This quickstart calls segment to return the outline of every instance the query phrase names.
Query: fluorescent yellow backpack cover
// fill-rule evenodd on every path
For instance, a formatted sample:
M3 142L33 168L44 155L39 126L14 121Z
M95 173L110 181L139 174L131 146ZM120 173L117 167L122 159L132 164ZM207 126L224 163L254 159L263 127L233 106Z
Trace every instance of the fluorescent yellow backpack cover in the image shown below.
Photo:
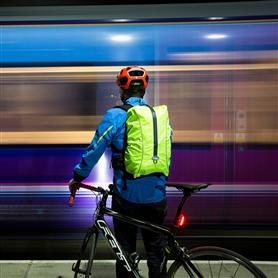
M125 166L126 172L130 174L135 178L156 173L160 173L168 177L171 155L171 128L169 122L168 110L166 105L152 107L148 106L136 106L132 107L127 110L126 133L126 146L124 156Z

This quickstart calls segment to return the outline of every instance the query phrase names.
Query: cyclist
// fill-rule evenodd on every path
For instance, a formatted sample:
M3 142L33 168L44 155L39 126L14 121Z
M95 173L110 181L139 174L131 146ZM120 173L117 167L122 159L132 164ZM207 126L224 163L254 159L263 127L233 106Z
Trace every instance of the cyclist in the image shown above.
M70 181L70 185L76 182L80 182L86 178L107 147L111 146L112 152L112 164L114 171L113 182L115 186L112 201L112 209L129 216L151 222L159 225L163 223L167 211L165 183L166 185L166 176L162 174L157 174L145 175L138 178L133 178L127 175L123 166L123 151L125 147L125 139L127 112L119 107L114 107L107 111L97 129L94 138L83 155L81 161L75 166L73 179ZM117 76L117 83L120 88L120 96L124 105L139 106L147 105L143 98L148 84L148 73L143 67L125 67ZM165 276L166 270L160 270L160 266L163 258L163 248L164 240L161 235L147 230L141 230L146 252L150 278L161 278ZM115 235L123 249L130 254L136 252L136 247L137 227L128 224L115 219L113 220ZM117 278L129 277L128 273L120 263L116 263L116 272Z

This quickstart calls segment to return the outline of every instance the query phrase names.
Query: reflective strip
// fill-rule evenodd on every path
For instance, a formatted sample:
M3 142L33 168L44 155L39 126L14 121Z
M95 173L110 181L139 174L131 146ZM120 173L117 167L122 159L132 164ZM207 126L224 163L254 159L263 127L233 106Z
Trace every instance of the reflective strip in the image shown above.
M101 141L104 136L109 132L109 130L113 128L113 125L109 126L106 130L100 137L97 142L97 144Z
M154 140L153 145L153 158L152 158L154 163L157 163L158 159L159 159L158 154L158 135L157 118L155 110L152 107L148 106L146 106L150 108L152 114L153 124L153 136Z

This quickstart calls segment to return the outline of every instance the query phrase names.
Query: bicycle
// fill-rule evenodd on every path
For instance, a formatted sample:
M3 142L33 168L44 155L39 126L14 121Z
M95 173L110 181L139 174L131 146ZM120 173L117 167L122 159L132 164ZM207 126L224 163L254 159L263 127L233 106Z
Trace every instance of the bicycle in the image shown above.
M74 204L76 191L81 188L87 189L101 194L102 196L97 205L94 223L89 229L84 239L81 250L80 256L76 263L71 267L74 272L74 278L78 278L78 274L83 274L87 278L93 277L92 269L97 242L100 233L102 233L114 252L116 258L134 278L140 278L138 267L140 259L138 253L127 254L121 247L105 220L104 215L112 216L120 220L139 227L163 234L167 240L164 252L164 258L161 265L161 269L165 269L170 255L174 260L167 273L167 278L180 277L200 278L209 277L247 277L266 278L266 276L260 269L247 259L240 254L224 248L213 246L207 246L197 247L189 250L185 247L181 247L174 237L184 221L183 215L181 213L186 200L194 193L208 187L211 184L182 184L168 183L167 186L174 187L183 192L183 196L178 206L173 225L171 228L156 225L121 214L107 207L106 204L108 196L113 194L113 185L109 185L109 189L87 185L82 183L76 183L70 187L71 194L69 202L70 207ZM91 250L85 268L81 268L81 261L87 246L91 240Z

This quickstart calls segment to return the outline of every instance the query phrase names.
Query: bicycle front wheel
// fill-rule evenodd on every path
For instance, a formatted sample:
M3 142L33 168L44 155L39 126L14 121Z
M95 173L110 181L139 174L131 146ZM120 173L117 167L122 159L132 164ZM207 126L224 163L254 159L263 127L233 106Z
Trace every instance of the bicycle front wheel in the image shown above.
M260 278L266 278L266 276L260 270L260 269L247 259L241 255L237 253L227 249L217 247L209 246L199 247L187 251L191 264L198 270L199 274L197 274L192 269L190 274L182 262L177 260L173 262L168 271L167 278L171 278L202 277L206 278L209 277L213 278L216 277L226 278L234 277L247 278L251 277ZM189 265L190 268L190 262Z
M96 247L97 242L98 238L98 233L97 229L94 227L89 229L83 241L83 243L79 260L73 265L74 277L75 278L83 277L86 278L91 278L92 276L92 269ZM86 249L87 251L87 247L90 248L89 258L90 259L86 260L85 259L81 261L82 258L85 254Z

